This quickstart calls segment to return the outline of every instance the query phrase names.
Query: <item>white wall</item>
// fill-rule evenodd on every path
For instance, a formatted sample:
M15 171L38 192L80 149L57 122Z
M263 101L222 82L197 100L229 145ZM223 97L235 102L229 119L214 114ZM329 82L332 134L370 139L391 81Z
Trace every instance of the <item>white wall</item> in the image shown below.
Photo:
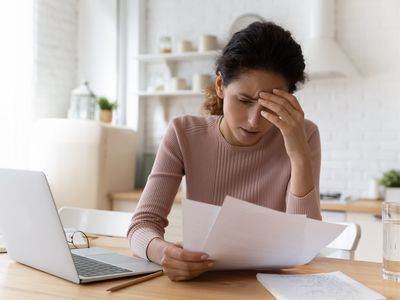
M398 130L398 120L400 109L400 91L398 87L399 79L400 61L397 56L400 51L400 20L398 16L400 12L400 2L395 0L376 1L372 0L337 0L337 39L362 76L358 79L346 79L309 82L297 95L305 110L307 117L313 120L320 126L323 156L321 178L321 192L336 191L359 196L366 195L371 179L380 176L383 171L389 168L400 168L400 130ZM211 33L218 36L221 44L225 43L230 25L237 16L246 13L256 13L283 26L291 31L300 43L308 37L309 13L304 1L286 0L282 1L268 0L261 1L255 0L193 0L189 1L175 0L148 0L147 5L147 20L144 34L147 38L146 45L146 52L156 52L158 37L162 35L171 35L175 41L183 38L192 40L196 45L198 36L205 33ZM159 122L160 104L158 99L146 99L145 152L155 152L163 133L164 124ZM199 98L177 98L168 100L169 106L169 119L178 114L198 113L201 102Z
M78 79L80 82L88 80L91 87L95 94L99 96L103 95L110 98L110 100L115 100L117 96L117 25L117 0L79 0L78 40Z
M34 87L35 91L34 104L34 118L49 117L66 117L69 104L71 91L76 85L77 55L77 22L78 18L77 5L77 0L60 1L44 0L37 0L35 10L35 35L34 50L35 56L34 60L35 80Z

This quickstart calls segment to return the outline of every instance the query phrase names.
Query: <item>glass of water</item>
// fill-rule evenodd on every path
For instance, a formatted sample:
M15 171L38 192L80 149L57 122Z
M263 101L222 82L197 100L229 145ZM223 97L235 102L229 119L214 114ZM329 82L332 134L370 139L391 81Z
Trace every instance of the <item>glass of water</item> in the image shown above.
M383 205L382 215L383 229L383 279L391 281L400 282L400 203L389 202L385 202Z

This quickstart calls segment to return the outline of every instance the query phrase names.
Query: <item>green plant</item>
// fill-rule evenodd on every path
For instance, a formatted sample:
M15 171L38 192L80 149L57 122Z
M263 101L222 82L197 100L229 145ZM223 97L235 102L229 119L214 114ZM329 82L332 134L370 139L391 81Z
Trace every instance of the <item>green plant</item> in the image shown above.
M111 102L105 97L100 97L98 100L98 104L101 110L109 110L111 111L117 108L117 102Z
M382 177L379 181L379 184L386 187L400 187L400 170L395 170L394 169L384 172Z

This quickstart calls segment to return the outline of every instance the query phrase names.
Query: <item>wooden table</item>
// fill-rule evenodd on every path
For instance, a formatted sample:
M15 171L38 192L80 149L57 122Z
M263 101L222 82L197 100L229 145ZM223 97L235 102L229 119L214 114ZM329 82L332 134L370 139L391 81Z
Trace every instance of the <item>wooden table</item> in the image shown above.
M149 300L162 299L174 299L178 300L195 299L244 299L248 300L255 299L275 299L256 279L256 271L211 272L204 274L195 280L184 282L172 282L165 275L112 293L106 291L106 289L128 279L120 279L83 285L77 285L37 270L25 266L10 260L6 254L0 254L0 299L14 300L27 299L31 300L38 299L42 300L53 299L143 299ZM286 274L305 274L334 271L341 271L358 281L391 299L400 299L400 284L383 280L381 274L381 264L375 263L331 259L325 258L316 258L313 262L307 265L291 269L280 271ZM125 239L102 237L92 241L93 246L100 246L112 249L121 253L129 254L131 252L126 248L127 243Z

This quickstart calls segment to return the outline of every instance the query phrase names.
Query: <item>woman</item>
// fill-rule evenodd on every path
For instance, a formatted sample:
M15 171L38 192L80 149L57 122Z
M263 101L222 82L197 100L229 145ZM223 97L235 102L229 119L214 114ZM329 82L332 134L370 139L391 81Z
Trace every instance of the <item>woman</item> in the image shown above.
M257 22L234 34L224 49L216 64L215 92L209 94L203 107L211 115L206 117L186 116L174 119L168 128L158 151L155 163L132 220L128 233L130 245L135 254L162 265L165 272L171 280L185 280L193 278L208 270L214 264L205 253L192 252L163 239L164 229L168 223L167 218L182 177L186 176L187 198L211 204L222 205L224 197L228 195L276 210L297 214L305 214L310 218L321 219L319 204L320 142L317 126L304 118L304 114L296 97L292 95L298 83L304 82L304 59L299 45L294 41L289 32L270 22Z

